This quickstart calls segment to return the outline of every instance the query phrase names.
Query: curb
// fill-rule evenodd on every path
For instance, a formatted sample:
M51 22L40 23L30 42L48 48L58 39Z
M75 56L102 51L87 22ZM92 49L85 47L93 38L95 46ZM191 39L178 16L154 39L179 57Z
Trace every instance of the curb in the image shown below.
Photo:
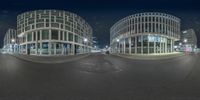
M123 55L116 54L112 54L112 55L125 58L137 60L163 60L175 58L180 57L186 55L183 53L179 54L176 54L168 56L169 57L162 55L164 56L147 56L149 57L140 56L136 55L138 56L130 55L125 55L121 54Z
M22 57L15 55L10 55L12 56L19 59L30 62L39 63L47 64L51 64L64 63L73 61L84 58L89 56L91 54L79 54L81 55L70 56L66 56L66 60L61 60L49 61L47 60L43 61L35 60L30 58ZM39 59L39 56L38 57ZM67 58L68 57L70 58Z

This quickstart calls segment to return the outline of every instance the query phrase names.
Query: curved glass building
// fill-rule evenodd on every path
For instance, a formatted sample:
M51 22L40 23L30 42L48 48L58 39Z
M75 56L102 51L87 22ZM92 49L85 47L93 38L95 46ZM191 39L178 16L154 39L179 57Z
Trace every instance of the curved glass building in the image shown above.
M120 20L111 27L110 32L110 41L111 51L112 53L133 54L151 54L168 53L172 53L174 50L174 42L179 40L180 38L180 19L174 16L168 14L155 12L148 12L144 13L140 13L132 15L131 15Z
M92 47L92 34L93 34L91 26L82 18L79 16L73 13L65 11L59 10L38 10L34 11L31 11L23 13L17 16L17 33L19 38L20 46L20 53L22 54L39 55L70 55L86 53L90 52Z

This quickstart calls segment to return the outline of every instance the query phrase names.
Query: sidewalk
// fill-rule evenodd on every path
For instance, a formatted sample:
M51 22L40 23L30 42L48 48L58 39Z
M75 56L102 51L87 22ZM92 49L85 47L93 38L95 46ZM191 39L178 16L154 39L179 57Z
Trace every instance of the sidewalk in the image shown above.
M74 55L60 56L39 56L29 55L15 54L10 55L13 56L22 60L33 62L38 63L45 63L49 64L58 63L63 63L72 61L76 60L89 56L89 54L84 54Z
M174 53L160 54L151 54L147 55L143 54L134 54L130 55L124 54L112 54L120 57L122 57L131 59L142 60L155 60L168 59L178 57L183 56L186 54L184 53L176 52Z

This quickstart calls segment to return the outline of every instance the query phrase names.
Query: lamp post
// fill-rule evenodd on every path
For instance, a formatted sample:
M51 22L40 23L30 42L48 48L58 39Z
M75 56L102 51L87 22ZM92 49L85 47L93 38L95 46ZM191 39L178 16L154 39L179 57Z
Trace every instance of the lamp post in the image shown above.
M187 39L184 39L184 43L187 43Z
M120 40L117 38L116 40L118 45L117 49L118 47L117 53L120 53L120 46L119 42Z
M15 43L15 39L11 39L12 44L11 48L12 46L12 53L16 52L15 51L14 45Z
M183 41L185 45L184 44L185 48L185 52L186 54L188 50L187 49L187 39L183 39L185 40Z
M87 52L87 46L86 47L88 40L87 38L84 38L84 44L85 44L84 54L85 53L85 51ZM85 50L86 49L86 50Z

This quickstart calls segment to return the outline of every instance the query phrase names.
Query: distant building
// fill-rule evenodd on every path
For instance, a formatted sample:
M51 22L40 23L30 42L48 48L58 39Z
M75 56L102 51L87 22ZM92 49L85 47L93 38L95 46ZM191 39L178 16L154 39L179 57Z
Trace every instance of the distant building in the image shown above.
M20 54L37 55L53 56L56 55L71 55L87 53L91 52L92 46L92 39L93 31L91 26L81 17L76 14L67 11L59 10L37 10L35 11L31 11L23 13L17 16L17 32L20 39Z
M166 53L170 53L174 52L174 43L180 39L180 19L172 15L163 13L153 12L148 12L144 13L140 13L128 16L120 20L113 25L110 30L110 41L111 51L112 53L131 54L155 54Z
M180 47L181 51L189 51L190 52L195 51L195 50L197 47L197 39L194 29L190 29L182 31L181 36L181 38L179 42Z
M8 29L4 37L4 42L3 51L6 53L17 53L18 51L18 40L17 33L15 29Z

